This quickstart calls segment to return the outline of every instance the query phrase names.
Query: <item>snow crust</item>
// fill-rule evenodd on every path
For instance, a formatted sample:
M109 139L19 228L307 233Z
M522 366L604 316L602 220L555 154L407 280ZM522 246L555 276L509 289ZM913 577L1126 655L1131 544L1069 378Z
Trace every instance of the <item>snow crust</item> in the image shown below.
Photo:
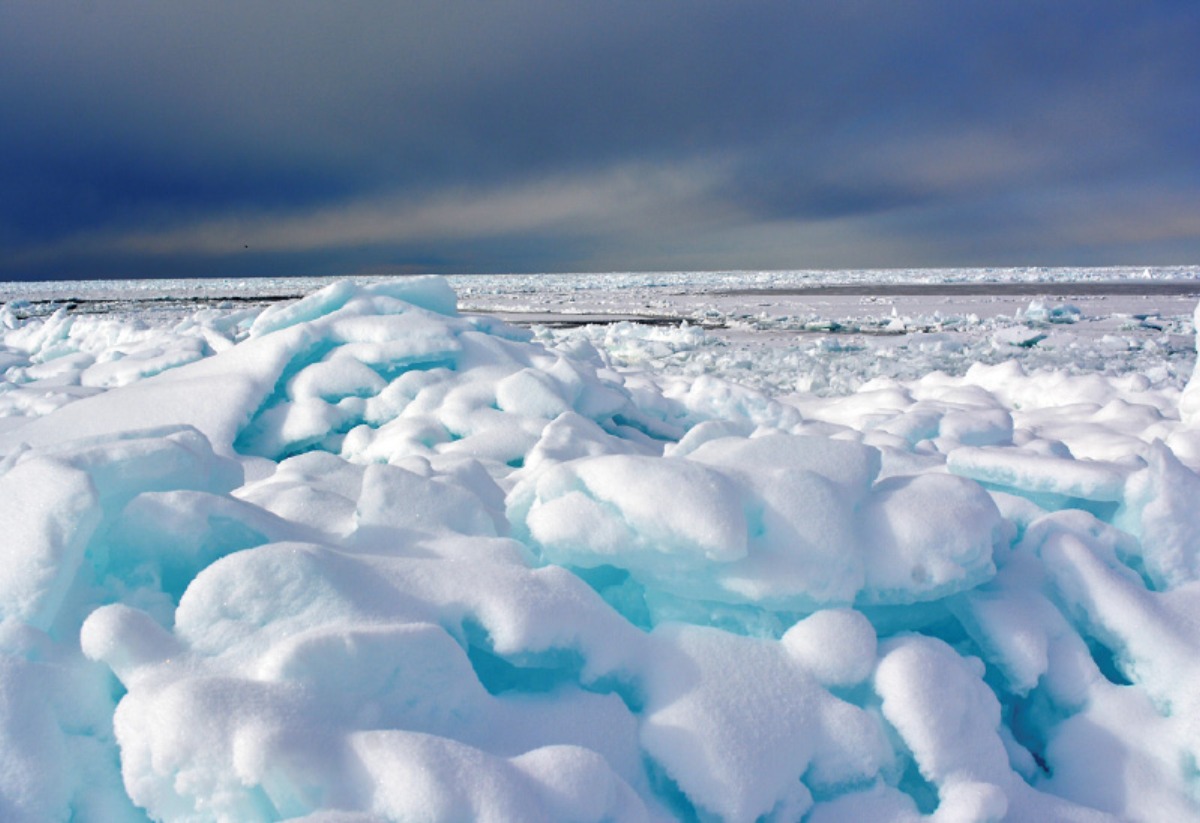
M855 392L769 392L691 369L706 334L693 326L533 331L458 311L455 291L440 277L326 285L297 301L159 316L3 315L0 361L0 820L798 821L1200 820L1200 475L1196 382L999 361L907 378L863 374ZM1077 306L1030 305L1021 322L1074 328L1088 321ZM630 339L664 344L636 369L619 351Z

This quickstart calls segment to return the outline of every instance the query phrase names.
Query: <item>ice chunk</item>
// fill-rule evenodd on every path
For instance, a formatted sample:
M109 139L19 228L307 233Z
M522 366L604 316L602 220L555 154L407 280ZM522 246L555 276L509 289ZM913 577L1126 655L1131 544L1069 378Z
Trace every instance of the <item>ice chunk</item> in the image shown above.
M203 336L177 340L155 341L138 346L127 352L118 350L112 353L112 359L103 360L83 369L79 376L80 385L107 388L131 384L145 378L201 359L209 353L207 344Z
M107 571L135 585L152 573L160 589L177 601L191 580L205 567L226 554L269 542L310 537L312 533L300 526L277 517L255 506L229 497L203 492L182 490L169 492L144 492L133 499L113 521L105 539L108 554Z
M102 514L96 489L86 473L61 461L50 458L32 458L22 462L0 477L0 519L5 525L0 541L0 617L16 619L42 629L50 628L83 560L87 545L100 522Z
M853 603L907 603L930 600L977 584L992 574L991 550L1007 533L993 501L976 483L940 475L893 478L870 487L879 470L879 451L858 444L818 437L770 434L755 438L724 437L700 443L686 458L597 457L560 464L523 478L509 495L508 512L516 536L527 540L542 559L586 568L608 565L627 570L657 598L658 593L732 603L755 603L767 608L802 611ZM674 488L674 506L659 506L653 488Z
M1130 819L1151 820L1161 816L1186 819L1197 816L1196 800L1187 787L1195 781L1193 764L1200 761L1195 732L1200 706L1193 688L1198 646L1193 612L1200 600L1192 583L1164 595L1146 591L1140 580L1095 544L1061 532L1047 539L1040 550L1054 583L1081 630L1107 648L1134 687L1124 687L1103 681L1095 683L1082 711L1060 724L1047 747L1046 757L1053 770L1052 788L1067 797Z
M824 686L851 686L864 681L873 671L876 658L876 634L869 621L859 612L849 609L830 609L817 612L792 626L781 639L784 648Z
M240 484L243 478L242 466L232 459L217 456L207 438L194 428L185 425L143 430L127 430L114 435L76 440L65 440L51 447L43 448L41 453L52 454L89 473L99 492L102 503L110 510L118 508L139 492L185 489L223 493Z
M1029 555L1022 553L1011 558L994 580L966 594L955 608L960 620L983 650L986 659L1003 673L1008 690L1019 696L1028 695L1051 670L1052 662L1056 670L1044 683L1063 707L1077 708L1084 699L1090 681L1099 677L1083 643L1042 589L1045 585L1045 577L1039 564ZM1066 682L1061 674L1069 668L1081 676Z
M109 391L73 402L13 430L0 434L0 450L8 451L23 442L35 447L51 446L69 440L88 437L114 437L131 430L191 426L203 433L218 453L232 455L232 444L238 433L271 390L287 362L289 352L304 342L302 333L256 340L215 356L150 377L116 391Z
M333 403L347 397L363 397L376 395L388 384L376 371L354 357L346 356L337 356L305 366L287 385L287 396L292 399L318 399ZM336 352L341 353L345 349L340 349Z
M1158 589L1168 589L1200 579L1200 509L1196 506L1200 497L1200 477L1181 463L1166 445L1158 441L1146 451L1147 468L1130 476L1123 508L1117 513L1116 524L1139 536L1141 544L1141 561L1147 575Z
M1014 426L1011 414L1005 409L982 409L975 408L949 411L940 418L938 429L938 437L955 444L967 446L999 446L1012 444Z
M317 398L308 398L295 402L281 402L260 412L249 427L243 430L234 446L244 453L278 459L310 449L322 447L330 434L353 425L354 418L353 407L332 404Z
M1002 820L1009 805L1003 788L1012 779L1007 754L997 730L1000 724L1000 704L982 680L983 670L981 660L961 658L949 647L937 639L913 636L891 641L884 646L874 685L882 699L882 714L899 733L924 777L939 787L941 812L949 820Z
M400 731L358 733L350 739L351 750L368 778L377 786L371 798L371 810L392 820L417 819L434 823L467 820L494 823L519 820L551 822L562 820L582 821L637 820L648 818L644 804L595 754L573 747L556 747L532 751L511 760L496 757L469 746L448 739ZM588 790L577 794L570 789L585 786Z
M742 599L778 608L805 610L824 604L849 604L864 585L863 553L853 521L862 493L848 493L817 472L801 469L768 469L754 476L746 470L752 463L746 463L740 471L751 529L748 556L722 570L718 578L725 590Z
M496 526L482 500L458 483L426 478L405 469L388 465L370 465L365 468L356 514L357 528L355 539L357 545L379 544L379 549L401 550L399 545L413 532L434 534L449 531L459 534L479 536L495 536ZM490 478L484 475L483 481L491 483Z
M1188 733L1180 730L1178 723L1162 717L1143 694L1109 685L1096 689L1087 708L1057 726L1044 754L1053 774L1044 784L1047 791L1107 814L1103 819L1097 813L1094 819L1152 821L1164 819L1197 820L1196 800L1179 786L1193 779L1186 764L1196 755L1180 745Z
M302 369L319 361L333 349L383 371L445 361L458 350L457 334L470 326L464 321L398 300L401 293L453 315L452 293L444 281L436 280L361 287L341 282L296 303L280 304L262 313L251 339L213 356L152 376L127 387L118 395L107 392L72 403L19 427L20 439L12 432L0 435L0 449L6 450L23 441L37 447L76 437L111 434L134 428L191 425L205 434L219 453L230 454L240 434L245 443L254 441L254 433L242 435L247 423L257 414L274 407L286 393L286 383ZM316 426L311 425L315 407L305 407L305 440L316 439ZM344 418L317 415L326 432L343 423ZM306 381L322 382L316 376L300 381L301 393Z
M333 356L354 358L379 371L395 373L405 368L419 365L451 363L464 347L459 337L472 334L465 323L401 304L393 314L368 314L346 311L313 325L324 333L325 344L338 346Z
M340 281L312 293L297 301L278 304L267 308L256 319L250 330L250 337L266 335L323 316L344 306L358 291L350 281Z
M993 548L1006 537L1006 527L992 499L975 483L951 476L931 474L908 477L898 476L881 481L861 514L866 585L860 600L870 603L909 603L939 598L977 585L994 575Z
M523 369L499 381L496 385L496 402L502 411L544 418L552 420L570 409L552 378L543 372L531 369Z
M262 336L329 315L344 307L354 299L362 297L389 298L393 303L400 301L438 314L456 316L457 297L443 277L407 277L375 283L361 288L348 281L336 282L297 301L275 305L263 311L255 321L250 331L251 337Z
M457 315L457 294L445 278L436 276L399 276L373 283L366 288L370 294L413 305L434 313L452 317Z
M1095 501L1120 501L1124 494L1126 479L1130 472L1129 467L1111 462L1060 458L1008 448L964 447L952 451L947 458L947 468L955 474L995 485L1035 494L1055 494Z
M523 469L535 471L551 463L560 463L584 457L592 457L610 454L642 453L641 449L629 441L610 434L593 421L573 412L565 412L544 428L538 441L530 450L524 461Z
M783 430L789 429L800 422L800 415L796 409L782 404L756 391L706 375L667 387L666 395L682 404L700 420L719 419L748 420L755 426L767 426Z
M144 817L131 803L123 788L110 727L110 718L114 707L110 692L112 679L99 665L86 660L68 645L55 643L44 633L14 620L0 621L0 763L0 817L15 823L86 818L131 822Z
M355 528L356 505L361 489L364 468L350 463L335 455L318 451L295 456L278 464L270 475L236 490L237 497L253 504L293 524L309 529L327 539L344 537Z
M509 500L510 521L526 530L545 559L587 566L598 565L619 556L625 566L670 573L698 568L711 561L728 562L746 554L747 531L740 490L722 475L693 461L613 454L557 465L513 490ZM671 505L664 506L658 494L664 489L672 489Z
M1074 323L1080 320L1082 313L1078 306L1070 303L1061 303L1048 305L1042 300L1032 300L1024 312L1024 319L1030 323Z
M740 637L701 627L662 626L653 633L658 642L657 663L648 674L646 705L641 728L642 743L698 808L727 821L751 821L773 813L781 819L799 819L811 808L813 792L829 792L870 782L891 759L892 753L877 718L823 690L801 662L777 642Z
M748 479L778 470L807 470L825 477L848 499L855 500L869 488L880 470L880 456L878 450L850 442L821 437L774 434L750 439L729 437L711 440L696 447L689 456L692 460L738 474Z
M459 752L447 764L486 786L496 768L520 779L519 807L536 818L543 802L552 821L566 808L568 817L646 816L640 795L650 793L637 750L634 722L622 700L564 685L536 703L493 697L484 691L461 644L466 636L487 644L477 653L522 661L565 648L589 661L571 675L594 679L632 670L639 644L629 628L574 578L559 569L531 571L474 540L443 538L414 552L418 558L348 554L297 544L274 544L228 556L201 572L182 598L172 638L147 616L123 606L102 607L84 623L83 644L88 654L109 663L129 690L116 716L130 796L156 816L169 817L189 808L249 820L308 813L324 803L377 812L379 797L393 786L397 770L423 774L431 751ZM351 752L359 729L377 729L385 738L402 728L433 746L404 754L379 781L358 791L366 762ZM462 794L438 783L437 796L396 798L435 815L459 802ZM510 817L501 799L484 792L474 813ZM580 781L610 789L577 797L562 794ZM183 729L166 721L172 717L208 718ZM364 500L371 488L395 477L371 478L369 470L363 484ZM467 564L458 543L470 544L473 562ZM479 626L480 638L464 627Z
M748 421L706 420L693 427L676 443L668 445L663 452L668 456L681 457L687 456L701 446L713 440L734 437L747 437L752 433L753 428Z
M147 669L176 657L181 657L186 650L171 634L144 612L122 604L111 604L95 610L83 624L80 635L81 649L88 658L106 663L127 687L133 685Z

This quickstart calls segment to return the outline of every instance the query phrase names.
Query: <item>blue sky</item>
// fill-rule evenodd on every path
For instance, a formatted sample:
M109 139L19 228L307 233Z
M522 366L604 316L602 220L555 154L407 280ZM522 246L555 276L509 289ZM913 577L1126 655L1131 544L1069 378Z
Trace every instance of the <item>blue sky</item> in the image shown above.
M5 0L0 18L0 279L455 272L1169 264L1200 263L1200 4L1193 2L860 2L452 1L311 3Z

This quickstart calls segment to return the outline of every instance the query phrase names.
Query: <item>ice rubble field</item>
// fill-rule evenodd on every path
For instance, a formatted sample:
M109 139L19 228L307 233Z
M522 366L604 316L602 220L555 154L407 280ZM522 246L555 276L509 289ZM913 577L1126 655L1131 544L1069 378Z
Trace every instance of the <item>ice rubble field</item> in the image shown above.
M1011 359L902 380L878 376L843 394L770 394L687 369L618 370L598 331L530 332L488 317L460 315L447 280L419 278L328 286L297 301L260 308L202 308L180 319L0 313L0 523L0 820L624 821L628 820L981 821L1198 820L1200 809L1200 381L1168 373L1035 369ZM624 337L686 350L697 329L627 331Z

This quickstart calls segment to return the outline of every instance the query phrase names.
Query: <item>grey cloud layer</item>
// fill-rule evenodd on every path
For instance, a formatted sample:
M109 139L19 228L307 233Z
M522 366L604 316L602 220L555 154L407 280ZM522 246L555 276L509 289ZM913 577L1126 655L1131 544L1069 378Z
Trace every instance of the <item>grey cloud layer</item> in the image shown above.
M346 273L365 269L508 270L1195 262L1200 253L1196 203L1200 201L1200 14L1192 3L1064 2L1008 4L828 2L803 3L266 3L34 2L0 3L0 105L7 114L0 144L0 277L100 275Z

